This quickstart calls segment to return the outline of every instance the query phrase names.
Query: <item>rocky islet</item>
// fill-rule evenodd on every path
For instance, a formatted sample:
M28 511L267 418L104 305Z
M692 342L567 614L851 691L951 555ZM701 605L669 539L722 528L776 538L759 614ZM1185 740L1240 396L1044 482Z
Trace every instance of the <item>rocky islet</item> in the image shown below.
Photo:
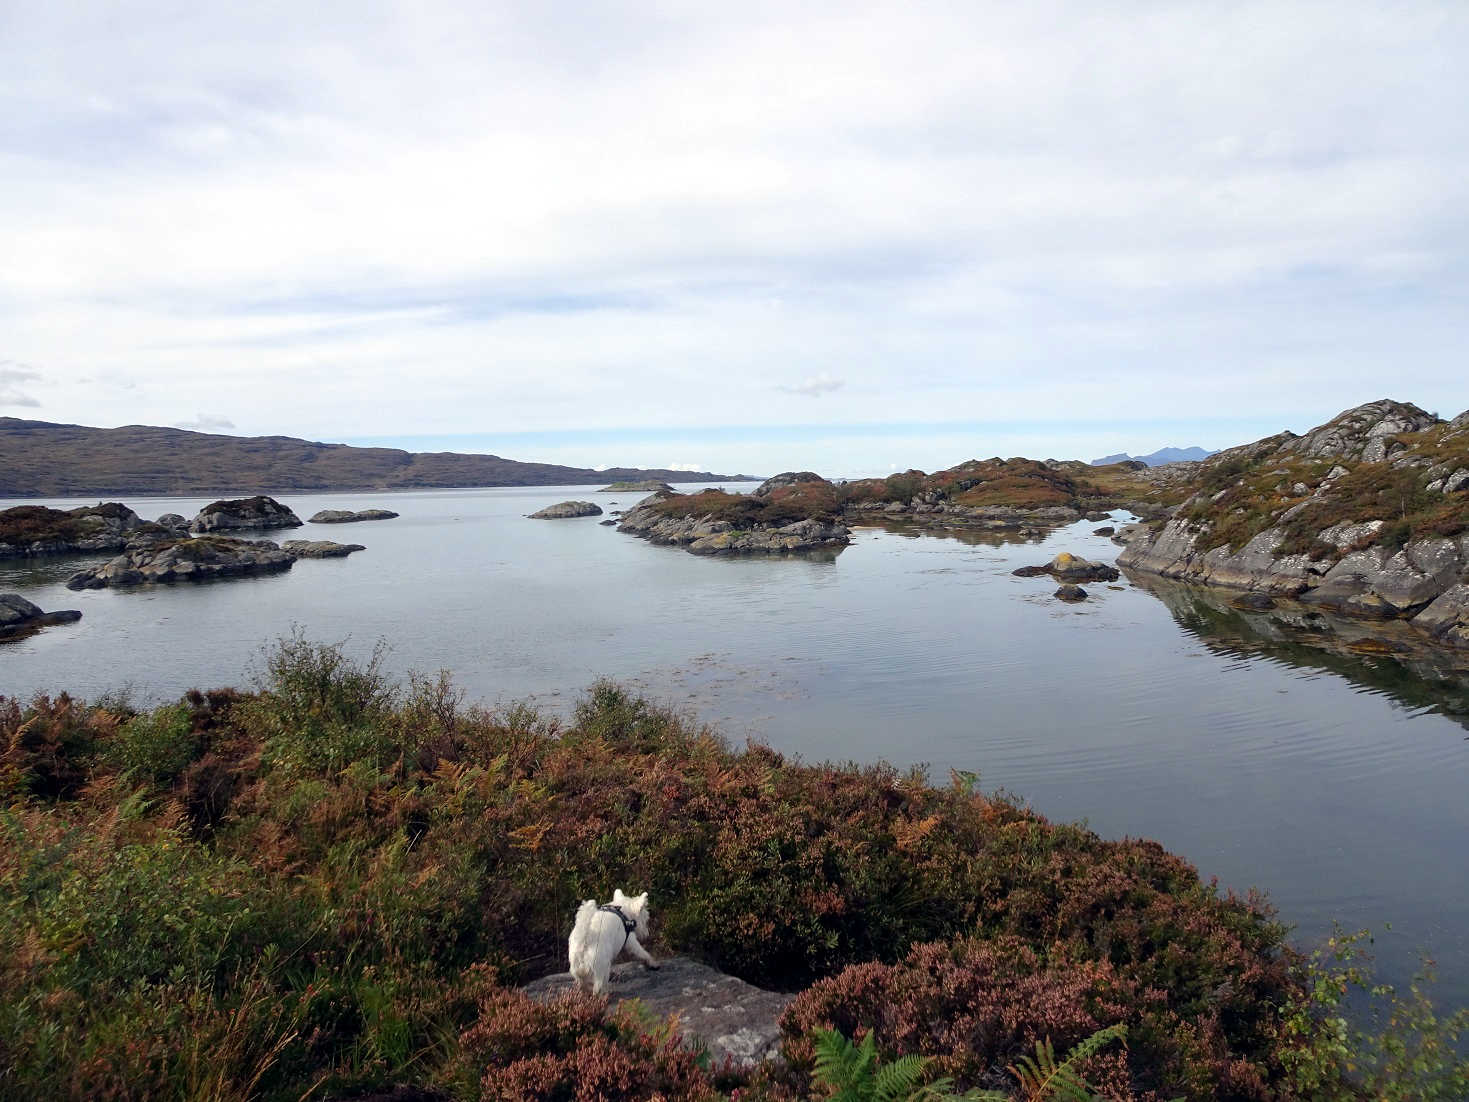
M82 618L82 613L77 610L61 610L48 613L18 594L0 594L0 642L27 635L45 626L74 622Z

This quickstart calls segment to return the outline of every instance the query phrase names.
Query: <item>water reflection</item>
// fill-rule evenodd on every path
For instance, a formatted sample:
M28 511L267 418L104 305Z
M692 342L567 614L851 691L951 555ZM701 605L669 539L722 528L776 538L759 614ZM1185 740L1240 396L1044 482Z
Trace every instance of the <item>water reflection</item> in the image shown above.
M1433 646L1406 624L1348 619L1284 600L1267 612L1234 608L1238 594L1191 585L1128 571L1127 576L1133 585L1161 599L1183 630L1200 641L1211 653L1232 658L1265 657L1293 668L1326 670L1411 708L1443 714L1469 730L1469 653Z
M864 517L854 528L876 529L915 540L924 537L955 541L968 546L999 548L1012 545L1041 544L1055 530L1048 528L981 528L954 526L948 527L935 522L928 523L879 517Z

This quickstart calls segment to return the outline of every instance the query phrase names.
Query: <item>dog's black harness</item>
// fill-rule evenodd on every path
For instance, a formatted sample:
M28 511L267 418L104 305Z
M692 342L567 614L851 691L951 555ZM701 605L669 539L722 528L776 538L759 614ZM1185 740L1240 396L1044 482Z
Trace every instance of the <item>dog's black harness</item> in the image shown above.
M602 904L597 910L616 914L621 921L624 929L624 943L622 948L625 949L631 934L636 930L636 923L623 912L620 906L612 904Z

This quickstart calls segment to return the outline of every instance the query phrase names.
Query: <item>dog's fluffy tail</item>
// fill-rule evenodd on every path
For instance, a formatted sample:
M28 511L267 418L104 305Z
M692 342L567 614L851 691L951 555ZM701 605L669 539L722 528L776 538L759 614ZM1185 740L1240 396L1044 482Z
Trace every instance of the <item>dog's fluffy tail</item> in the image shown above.
M575 917L574 929L584 929L596 914L599 906L595 900L589 899L581 902Z

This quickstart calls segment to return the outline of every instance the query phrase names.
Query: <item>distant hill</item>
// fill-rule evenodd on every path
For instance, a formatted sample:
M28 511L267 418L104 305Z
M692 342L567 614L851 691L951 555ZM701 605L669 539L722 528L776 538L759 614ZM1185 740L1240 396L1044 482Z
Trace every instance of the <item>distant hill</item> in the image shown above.
M1146 455L1136 456L1120 453L1092 460L1090 465L1099 466L1128 461L1140 461L1152 467L1174 462L1202 460L1216 453L1197 447L1182 448L1166 447Z
M747 476L659 469L613 468L602 470L517 461L492 455L443 452L425 453L314 442L282 436L238 437L151 426L131 426L109 429L0 417L0 497L154 494L217 494L271 491L330 491L609 483L613 481L752 481Z

